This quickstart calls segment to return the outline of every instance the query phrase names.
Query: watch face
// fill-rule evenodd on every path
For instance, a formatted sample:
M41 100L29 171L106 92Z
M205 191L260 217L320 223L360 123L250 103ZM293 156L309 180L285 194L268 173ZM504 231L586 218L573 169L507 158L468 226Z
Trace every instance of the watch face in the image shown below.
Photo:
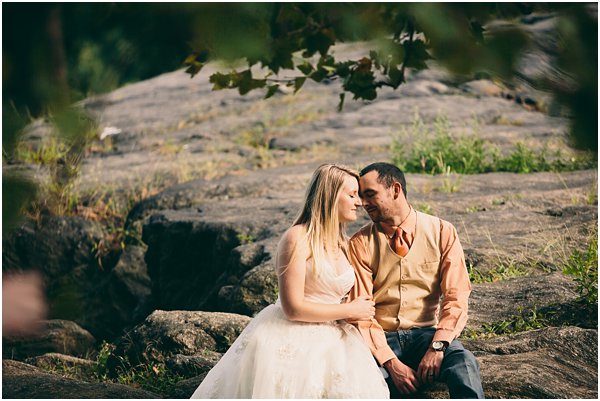
M439 341L434 341L432 344L432 348L437 351L439 350L443 350L444 346L443 342Z

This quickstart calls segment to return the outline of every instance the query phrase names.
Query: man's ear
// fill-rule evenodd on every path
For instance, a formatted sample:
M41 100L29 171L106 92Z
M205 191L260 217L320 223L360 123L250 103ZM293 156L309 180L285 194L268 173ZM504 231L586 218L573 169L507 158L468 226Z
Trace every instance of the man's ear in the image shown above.
M398 197L404 192L402 192L402 188L401 184L395 181L392 186L393 196L394 200L399 198Z

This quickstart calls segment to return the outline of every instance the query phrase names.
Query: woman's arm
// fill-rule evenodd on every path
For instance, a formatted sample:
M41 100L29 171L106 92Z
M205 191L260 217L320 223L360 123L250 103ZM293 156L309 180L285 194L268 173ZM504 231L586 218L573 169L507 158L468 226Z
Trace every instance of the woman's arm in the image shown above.
M321 322L345 319L353 319L357 320L370 319L374 314L374 302L361 297L350 303L340 304L322 304L306 301L304 295L306 264L309 254L308 245L305 240L305 227L298 225L287 230L280 241L278 246L276 266L278 275L279 289L279 296L283 310L289 320L309 322ZM296 253L292 259L292 252Z

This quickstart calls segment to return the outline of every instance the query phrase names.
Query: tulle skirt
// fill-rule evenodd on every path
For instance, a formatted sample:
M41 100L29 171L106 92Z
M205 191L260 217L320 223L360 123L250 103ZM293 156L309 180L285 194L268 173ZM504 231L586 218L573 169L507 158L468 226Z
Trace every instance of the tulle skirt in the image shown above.
M264 309L254 318L196 390L191 398L378 398L389 398L389 391L382 374L370 352L356 328L344 322L310 323L288 321L279 303Z

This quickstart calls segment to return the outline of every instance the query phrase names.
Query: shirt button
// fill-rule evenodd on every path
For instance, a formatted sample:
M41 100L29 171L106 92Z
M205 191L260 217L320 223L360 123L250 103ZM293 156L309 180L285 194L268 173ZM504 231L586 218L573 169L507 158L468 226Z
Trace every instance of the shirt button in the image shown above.
M401 286L401 291L406 291L406 288L403 286Z
M408 277L406 275L402 275L401 278L402 279L404 280Z

